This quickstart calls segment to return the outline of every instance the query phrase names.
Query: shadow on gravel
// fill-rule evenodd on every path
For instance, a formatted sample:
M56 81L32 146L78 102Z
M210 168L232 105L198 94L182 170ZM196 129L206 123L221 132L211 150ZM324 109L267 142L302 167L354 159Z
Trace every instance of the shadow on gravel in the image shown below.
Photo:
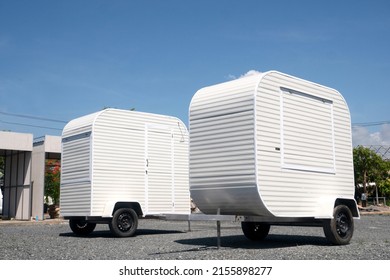
M315 236L284 235L269 234L267 238L261 241L251 241L242 235L224 236L221 237L221 248L227 247L225 248L250 249L269 249L291 247L311 245L320 246L331 246L325 237ZM217 237L206 237L204 238L199 238L176 240L175 242L185 245L189 245L207 247L211 247L215 248L217 245Z
M90 234L86 236L77 235L72 232L62 233L59 234L59 236L65 237L86 238L120 238L118 237L113 236L109 230L95 230ZM147 229L137 229L135 237L137 236L148 235L171 234L183 233L182 231L172 230L167 230Z
M309 236L287 235L274 235L270 234L263 241L253 242L241 235L225 236L221 238L221 248L246 249L271 249L293 247L310 245L323 246L331 246L325 237ZM205 251L218 250L216 237L207 237L203 238L199 238L176 240L177 244L197 246L196 248L191 248L184 250L179 250L149 254L154 256L161 255L166 255L178 253L193 252Z

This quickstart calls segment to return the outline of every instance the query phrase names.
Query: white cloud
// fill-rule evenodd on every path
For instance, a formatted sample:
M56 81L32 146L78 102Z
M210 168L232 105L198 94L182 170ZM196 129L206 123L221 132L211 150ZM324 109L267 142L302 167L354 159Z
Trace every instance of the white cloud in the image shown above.
M382 134L382 138L386 143L386 145L390 145L390 124L384 124L382 127L382 131L381 136Z
M238 79L237 78L235 75L231 74L230 73L227 77L227 79L232 80Z
M239 77L240 78L251 76L260 74L262 72L260 72L256 70L249 70L249 71Z
M243 74L238 77L236 75L230 74L228 75L228 79L231 80L239 79L242 78L246 77L260 74L262 72L260 72L256 70L250 70L248 71L244 74Z
M390 145L390 124L384 124L381 126L379 131L372 132L371 133L367 127L361 127L357 126L352 129L353 146L362 145Z

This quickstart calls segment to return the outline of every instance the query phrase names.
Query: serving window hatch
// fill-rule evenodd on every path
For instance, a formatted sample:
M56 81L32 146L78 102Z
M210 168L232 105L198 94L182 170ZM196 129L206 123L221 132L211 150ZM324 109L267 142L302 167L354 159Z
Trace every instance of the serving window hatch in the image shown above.
M281 87L280 94L281 146L281 165L282 169L335 174L335 152L334 133L333 110L333 101L325 98L287 88Z

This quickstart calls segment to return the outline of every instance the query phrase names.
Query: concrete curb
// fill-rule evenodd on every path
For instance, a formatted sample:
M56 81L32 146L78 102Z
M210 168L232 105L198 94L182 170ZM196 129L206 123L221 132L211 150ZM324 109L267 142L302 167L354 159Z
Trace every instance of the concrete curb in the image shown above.
M53 219L37 220L39 221L33 220L13 220L15 219L9 220L0 220L0 226L13 225L35 225L42 224L40 225L49 224L47 225L56 224L64 224L68 223L68 221L61 218L57 218L59 219Z

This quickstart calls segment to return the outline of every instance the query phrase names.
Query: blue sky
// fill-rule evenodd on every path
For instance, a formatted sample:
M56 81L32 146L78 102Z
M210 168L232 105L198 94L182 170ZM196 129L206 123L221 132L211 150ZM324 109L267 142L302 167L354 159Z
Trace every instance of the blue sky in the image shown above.
M261 71L276 70L334 88L341 92L349 104L353 123L367 123L385 121L381 125L353 127L354 144L390 144L390 0L352 1L280 1L247 0L237 1L185 1L113 1L92 0L74 1L37 0L33 1L0 0L0 130L33 133L35 138L46 134L60 135L64 123L52 120L65 121L109 107L173 115L188 123L188 107L193 94L200 88L239 77L251 70Z

